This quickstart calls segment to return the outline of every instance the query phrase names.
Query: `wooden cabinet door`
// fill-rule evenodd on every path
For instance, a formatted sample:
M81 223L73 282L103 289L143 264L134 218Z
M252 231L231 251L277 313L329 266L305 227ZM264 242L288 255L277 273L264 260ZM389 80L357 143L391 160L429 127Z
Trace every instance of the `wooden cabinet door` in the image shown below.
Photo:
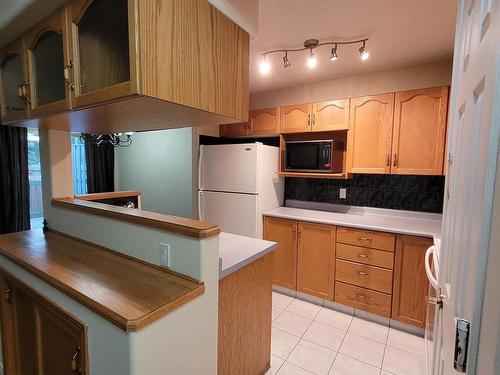
M398 235L396 242L396 248L394 272L393 289L392 318L402 322L424 328L425 324L427 301L427 296L429 289L429 285L424 266L424 256L427 248L434 242L430 239L418 237Z
M288 133L307 132L311 131L311 124L310 120L311 104L300 104L296 105L286 106L280 107L280 127L281 133Z
M368 173L381 174L390 173L390 164L393 120L394 98L394 93L370 96L351 99L350 106L350 122L348 135L347 158L347 168L349 173Z
M350 99L344 99L342 100L338 100L319 103L314 103L312 106L312 131L324 131L345 130L349 129L349 107Z
M220 127L220 136L223 137L236 137L247 136L249 133L249 124L246 122L241 122L239 123L228 124L222 125Z
M391 174L408 174L439 175L443 174L443 164L445 143L448 97L448 86L409 91L397 92L395 98L394 128L393 133Z
M70 109L70 86L66 84L64 77L65 69L70 60L68 46L68 35L67 30L66 7L62 7L52 15L34 28L25 37L30 83L30 103L32 116L46 115L65 111Z
M268 108L250 111L250 134L254 136L268 135L272 135L279 134L279 111L277 107L272 108Z
M73 61L71 79L74 86L72 93L72 102L75 108L96 104L131 95L138 92L138 86L135 60L138 54L135 41L136 37L136 11L135 0L122 1L110 0L73 0L69 6L69 17L71 21L71 49Z
M29 87L25 62L24 43L22 38L11 43L0 51L0 94L1 116L1 124L22 120L29 117L29 106L27 105L29 97Z
M297 291L305 293L326 299L333 300L334 296L334 275L335 253L335 227L330 225L302 222L298 222L298 249L297 278Z
M273 251L273 284L291 289L296 289L297 249L297 222L293 220L266 217L264 224L264 238L267 240L278 242L278 248Z

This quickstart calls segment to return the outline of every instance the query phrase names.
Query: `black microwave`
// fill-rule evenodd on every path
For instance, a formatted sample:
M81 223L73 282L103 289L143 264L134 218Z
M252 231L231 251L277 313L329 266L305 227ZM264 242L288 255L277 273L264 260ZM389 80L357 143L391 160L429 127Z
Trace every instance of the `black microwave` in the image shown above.
M329 140L314 140L310 141L287 141L285 150L285 171L292 172L306 172L327 173L338 172L334 170L333 152L336 142Z

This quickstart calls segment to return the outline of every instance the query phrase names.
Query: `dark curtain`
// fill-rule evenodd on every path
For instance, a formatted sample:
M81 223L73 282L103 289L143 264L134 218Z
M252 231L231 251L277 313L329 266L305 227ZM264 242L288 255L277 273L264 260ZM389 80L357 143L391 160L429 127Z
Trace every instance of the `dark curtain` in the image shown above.
M30 213L29 190L28 167L28 148L27 129L23 128L0 125L0 234L26 230L30 230Z
M86 139L85 140L85 150L87 169L87 181L88 193L110 192L114 191L114 147L110 145L97 145Z

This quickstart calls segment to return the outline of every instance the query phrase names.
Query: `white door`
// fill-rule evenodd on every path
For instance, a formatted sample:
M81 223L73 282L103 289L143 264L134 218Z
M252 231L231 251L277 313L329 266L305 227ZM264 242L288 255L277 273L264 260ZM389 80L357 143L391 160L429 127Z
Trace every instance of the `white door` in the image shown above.
M254 194L258 193L258 143L250 144L205 145L200 146L199 181L199 190L235 192Z
M257 220L258 204L258 195L243 194L219 192L203 191L199 191L199 201L200 219L206 221L218 224L222 231L243 236L258 237L258 224Z
M500 2L492 0L459 0L457 20L450 113L449 154L445 205L443 215L443 235L440 264L439 285L445 297L442 315L442 336L436 337L435 352L435 374L459 374L454 368L455 318L462 318L470 321L470 336L467 354L467 374L476 374L479 336L492 210L499 135L498 106L500 63L499 55L500 39Z

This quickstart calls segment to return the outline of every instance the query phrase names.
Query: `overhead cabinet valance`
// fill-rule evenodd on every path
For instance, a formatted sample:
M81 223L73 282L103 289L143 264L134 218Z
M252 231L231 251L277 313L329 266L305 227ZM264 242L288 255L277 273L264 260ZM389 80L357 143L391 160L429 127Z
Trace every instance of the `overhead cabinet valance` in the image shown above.
M2 91L2 123L25 122L51 127L102 133L228 123L248 120L249 35L205 0L74 0L27 32L24 36L0 52L0 75Z

